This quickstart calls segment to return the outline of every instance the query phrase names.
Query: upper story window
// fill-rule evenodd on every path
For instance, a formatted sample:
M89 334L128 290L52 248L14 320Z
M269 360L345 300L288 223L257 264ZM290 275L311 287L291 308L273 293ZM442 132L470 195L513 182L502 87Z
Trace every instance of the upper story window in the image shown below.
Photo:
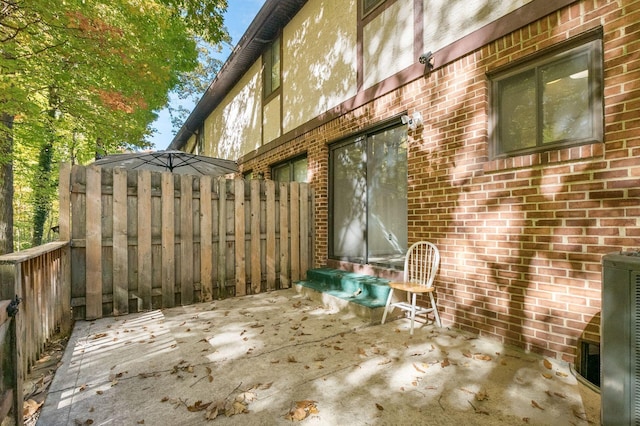
M271 174L273 180L281 182L307 182L307 157L299 157L279 164L273 167Z
M264 98L268 97L280 87L281 79L281 38L278 36L270 45L264 53L263 56L264 71L263 78Z
M372 11L379 5L385 1L383 0L361 0L362 2L362 15L364 16L371 12Z
M491 137L490 158L518 155L581 144L603 141L602 46L599 32L565 43L551 51L541 54L514 67L489 75L491 83Z

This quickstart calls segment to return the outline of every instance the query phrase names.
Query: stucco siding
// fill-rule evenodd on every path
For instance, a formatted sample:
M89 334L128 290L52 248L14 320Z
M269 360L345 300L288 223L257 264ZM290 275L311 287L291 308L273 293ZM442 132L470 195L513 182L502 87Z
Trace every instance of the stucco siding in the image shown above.
M371 21L363 30L363 55L364 89L376 84L407 67L418 60L414 56L414 11L413 0L399 0Z
M424 22L423 37L424 51L436 51L511 12L532 1L530 0L423 0Z
M281 135L280 128L281 109L280 111L281 96L277 96L263 107L263 136L265 144L275 139Z
M295 128L355 95L357 90L357 0L340 1L340 7L336 7L332 1L312 1L306 4L285 28L283 34L283 80L282 90L284 110L282 120L283 129L285 133Z
M205 139L205 152L210 156L235 160L239 157L256 149L261 145L262 137L261 98L262 94L261 85L261 60L254 64L222 102L207 118L204 125Z

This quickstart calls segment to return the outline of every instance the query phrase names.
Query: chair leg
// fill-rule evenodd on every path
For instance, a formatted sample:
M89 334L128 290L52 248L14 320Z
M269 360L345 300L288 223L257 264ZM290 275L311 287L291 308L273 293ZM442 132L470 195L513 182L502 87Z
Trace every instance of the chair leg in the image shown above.
M393 294L393 288L391 288L389 292L389 293L385 307L385 308L381 322L381 324L384 324L386 320L387 315L392 298Z
M411 318L410 335L413 335L414 326L416 311L416 293L412 293L411 296Z
M437 308L437 306L432 292L429 293L432 308L433 308L434 315L436 323L439 326L437 327L442 327L441 322Z

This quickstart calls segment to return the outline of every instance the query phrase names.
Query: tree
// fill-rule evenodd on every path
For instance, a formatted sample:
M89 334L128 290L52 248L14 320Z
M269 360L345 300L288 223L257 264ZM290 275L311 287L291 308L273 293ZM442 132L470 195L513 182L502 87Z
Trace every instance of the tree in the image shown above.
M105 2L26 0L3 1L0 11L0 113L5 118L0 123L0 182L5 203L11 206L11 163L24 161L38 187L31 189L34 200L42 204L34 218L41 228L50 208L47 196L51 191L52 174L56 172L52 165L62 160L91 158L98 151L110 152L125 147L144 147L146 136L158 110L166 103L168 92L178 84L180 75L193 69L198 64L194 35L200 35L210 41L223 40L226 33L221 20L227 1L173 0L114 0ZM10 247L11 225L7 215L0 212L1 253ZM35 150L40 153L37 167L30 154ZM43 230L35 230L37 243Z

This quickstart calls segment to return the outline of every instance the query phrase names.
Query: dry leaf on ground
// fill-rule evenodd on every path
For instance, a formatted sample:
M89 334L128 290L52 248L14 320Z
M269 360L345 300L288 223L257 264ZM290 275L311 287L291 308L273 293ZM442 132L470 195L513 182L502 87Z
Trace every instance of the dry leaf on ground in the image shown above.
M538 404L535 400L531 400L531 405L535 408L537 408L541 410L544 410L544 408Z
M316 405L316 401L308 400L304 400L295 402L293 407L290 410L285 416L285 419L292 421L301 421L308 417L311 414L318 414L319 412Z

